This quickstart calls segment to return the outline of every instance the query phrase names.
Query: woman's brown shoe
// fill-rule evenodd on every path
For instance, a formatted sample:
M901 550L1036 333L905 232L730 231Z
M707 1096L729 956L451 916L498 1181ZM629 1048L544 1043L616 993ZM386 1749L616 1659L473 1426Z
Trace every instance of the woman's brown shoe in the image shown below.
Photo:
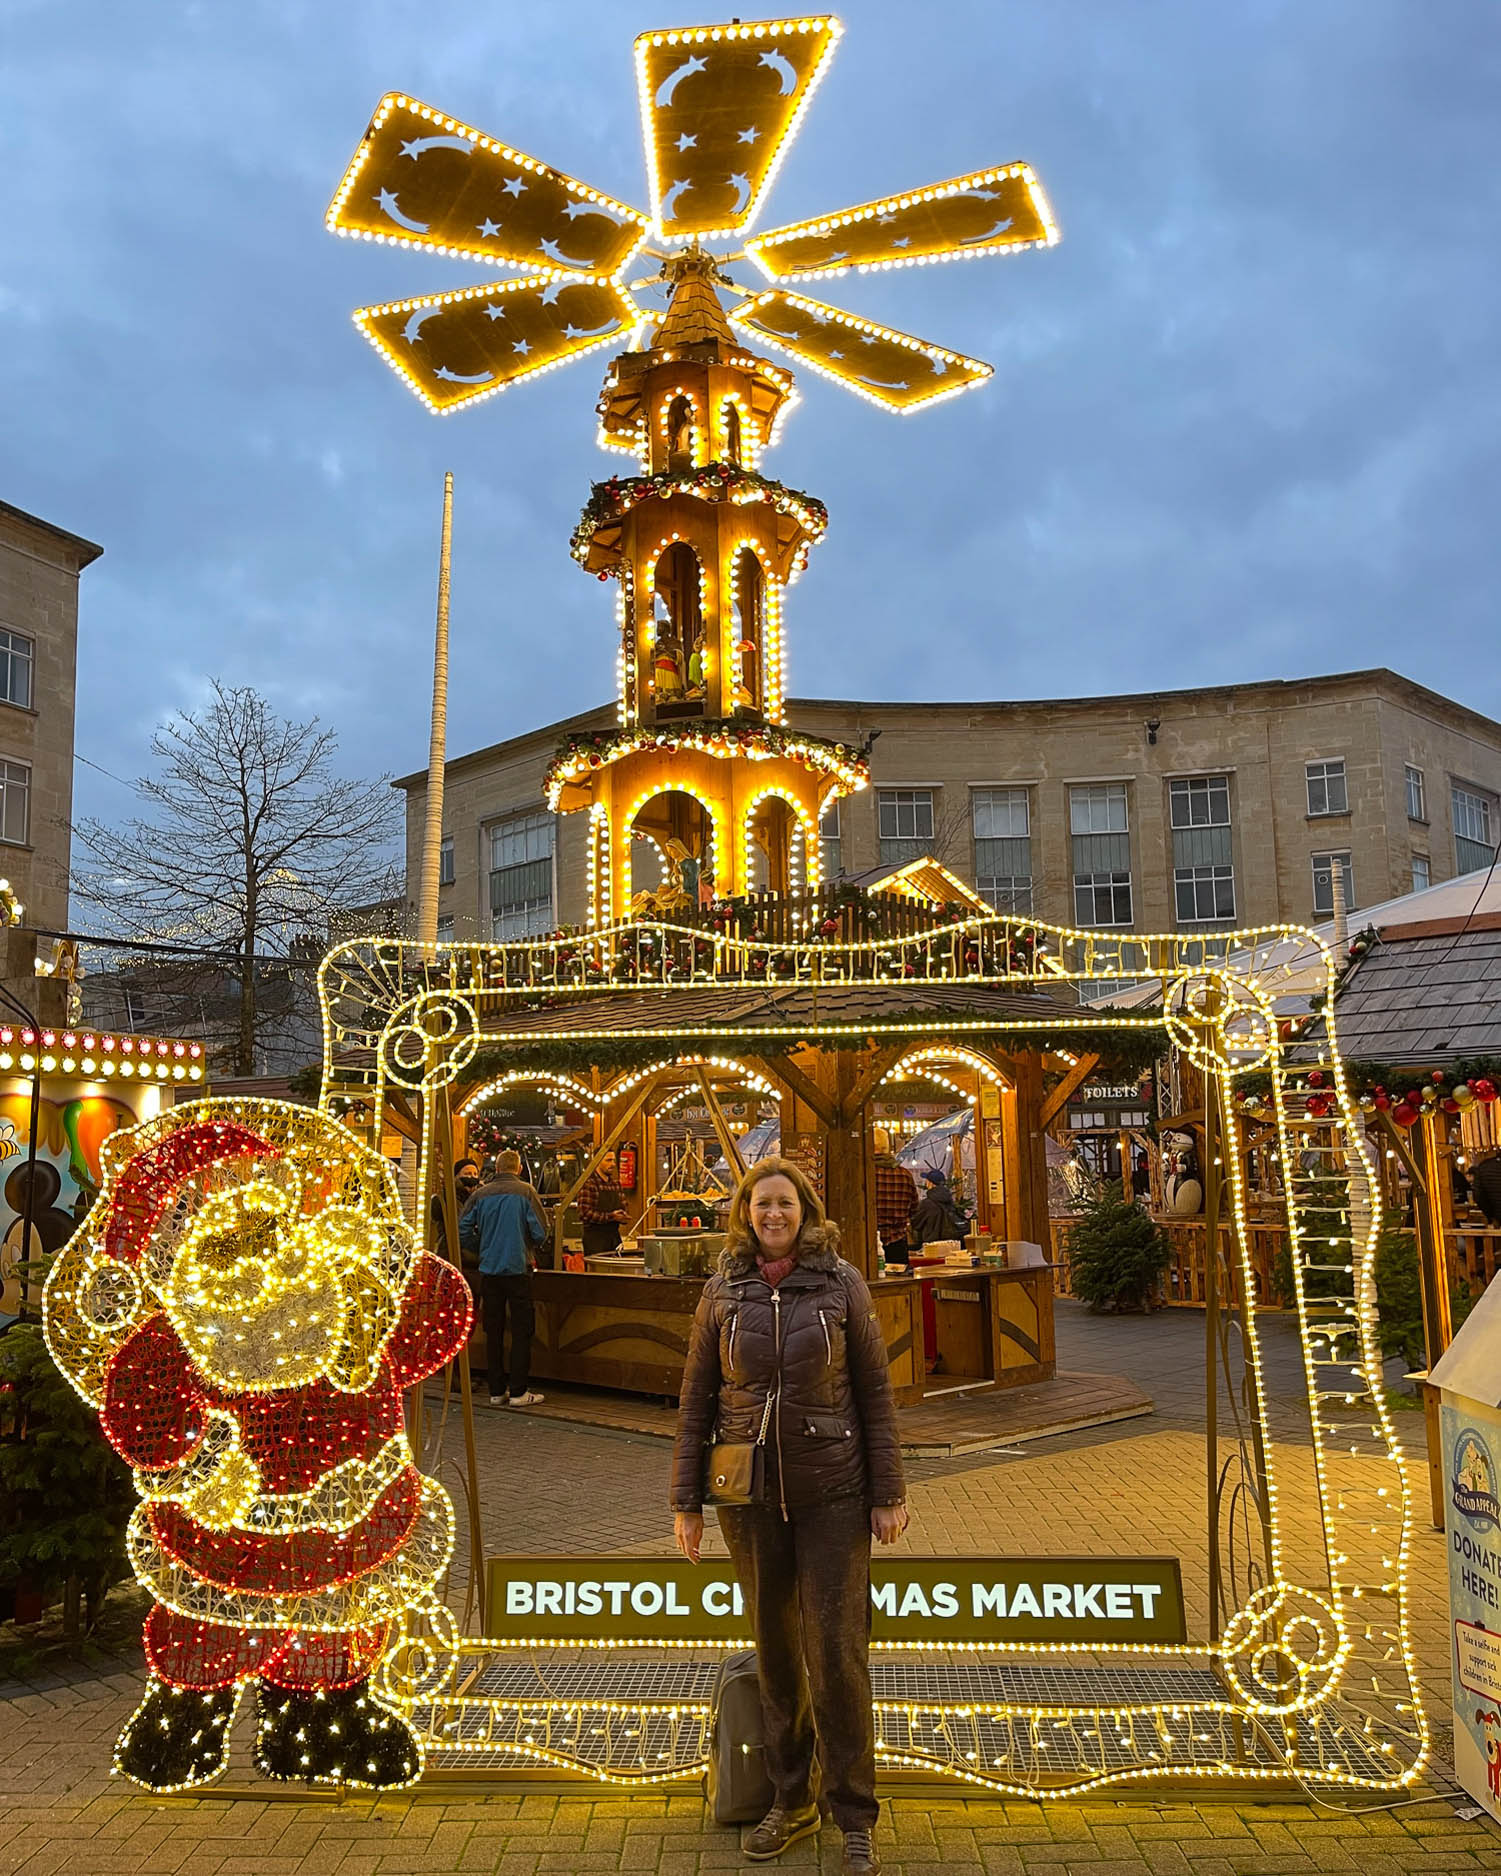
M818 1804L814 1803L791 1811L779 1804L774 1805L758 1824L743 1834L741 1842L742 1853L751 1860L770 1860L780 1856L791 1843L820 1830L821 1820Z
M843 1832L842 1876L879 1876L880 1864L873 1844L872 1833L866 1829L853 1829Z

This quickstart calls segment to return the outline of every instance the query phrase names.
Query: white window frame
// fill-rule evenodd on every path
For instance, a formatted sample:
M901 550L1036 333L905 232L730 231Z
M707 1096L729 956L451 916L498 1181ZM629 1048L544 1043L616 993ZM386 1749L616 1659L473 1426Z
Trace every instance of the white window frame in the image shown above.
M33 769L31 764L10 758L0 758L0 844L27 848L30 844L30 817Z
M35 693L36 646L35 638L9 627L0 627L0 701L25 710L33 709ZM17 670L24 670L24 696L12 695Z
M935 838L936 818L936 789L925 786L881 787L877 790L877 833L880 840L931 841ZM920 831L918 825L920 813L925 807L928 824L926 832ZM901 824L905 813L910 817L912 825L904 830ZM888 831L886 810L892 809L893 824Z
M1431 856L1415 853L1411 855L1412 888L1414 892L1427 890L1432 885Z
M1427 811L1425 770L1413 764L1406 764L1404 770L1404 783L1406 796L1407 814L1409 820L1426 824L1428 818Z
M487 888L491 936L497 942L514 941L545 934L556 925L556 817L546 809L523 809L492 819L486 826L489 861ZM517 902L514 910L497 910L494 905L494 876L512 868L548 862L548 893ZM499 843L521 841L520 851L506 852Z
M1347 849L1338 849L1311 854L1311 866L1313 893L1313 915L1317 918L1332 917L1334 911L1332 886L1333 866L1336 861L1341 862L1345 880L1345 910L1347 914L1356 908L1352 853ZM1321 872L1327 879L1329 896L1327 905L1321 905L1319 898L1319 881Z
M1171 778L1169 782L1170 829L1185 830L1202 827L1227 827L1231 825L1228 774L1221 773L1198 776ZM1180 818L1180 808L1186 811L1186 818Z
M454 838L452 834L442 836L440 841L438 883L440 887L451 885L455 882L455 861Z
M1305 784L1308 818L1320 818L1349 814L1349 792L1346 760L1343 756L1336 758L1321 758L1305 762ZM1332 805L1331 785L1338 782L1339 805ZM1316 788L1322 791L1322 805L1316 805Z
M1124 782L1105 783L1068 783L1070 835L1076 835L1130 833L1128 788Z

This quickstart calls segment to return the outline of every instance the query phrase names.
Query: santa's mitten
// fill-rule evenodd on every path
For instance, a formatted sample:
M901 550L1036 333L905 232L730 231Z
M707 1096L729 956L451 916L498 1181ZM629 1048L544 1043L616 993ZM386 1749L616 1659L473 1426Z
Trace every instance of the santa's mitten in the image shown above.
M145 1788L162 1793L211 1783L224 1771L228 1760L231 1728L241 1690L237 1684L209 1690L179 1688L152 1675L146 1695L120 1733L116 1746L115 1769Z
M343 1688L290 1691L263 1682L259 1684L255 1763L265 1776L283 1780L300 1780L312 1785L347 1785L381 1789L405 1786L417 1781L423 1766L416 1735L406 1721L374 1700L367 1680Z

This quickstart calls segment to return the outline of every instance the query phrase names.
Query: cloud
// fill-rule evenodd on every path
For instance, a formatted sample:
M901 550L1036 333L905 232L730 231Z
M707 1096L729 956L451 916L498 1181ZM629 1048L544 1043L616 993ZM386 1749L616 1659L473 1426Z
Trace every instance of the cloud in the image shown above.
M1497 34L1474 0L1249 0L1228 9L1193 0L1068 0L1027 10L966 1L930 12L861 0L771 205L782 221L1017 155L1039 167L1065 233L1056 252L828 284L829 299L996 363L988 387L912 420L895 420L811 377L770 468L829 501L833 526L789 604L794 691L899 697L1060 695L1385 664L1496 713L1497 465ZM619 467L593 447L597 359L440 422L426 414L350 327L353 305L475 278L475 269L327 237L324 204L382 91L401 86L630 201L645 199L629 46L634 31L691 13L588 0L569 10L361 4L143 7L75 0L62 32L55 7L12 8L0 118L11 188L0 276L4 497L104 543L107 556L84 575L78 746L117 774L140 770L151 724L221 675L337 725L352 770L403 772L424 760L441 473L456 474L452 748L472 747L603 700L614 671L612 598L568 560L567 539L592 480ZM82 769L82 810L114 812L110 783Z

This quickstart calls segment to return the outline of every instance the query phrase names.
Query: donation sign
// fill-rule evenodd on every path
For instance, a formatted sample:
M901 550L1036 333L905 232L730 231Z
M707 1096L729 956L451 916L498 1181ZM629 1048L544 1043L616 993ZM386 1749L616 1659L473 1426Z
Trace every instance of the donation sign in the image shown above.
M1441 1413L1453 1645L1454 1762L1461 1784L1494 1816L1501 1820L1501 1468L1501 1412L1445 1393Z
M1180 1569L1176 1558L938 1558L872 1562L873 1640L922 1646L1040 1642L1086 1647L1126 1643L1183 1643L1186 1629ZM707 1557L697 1566L677 1557L494 1557L489 1560L489 1637L510 1642L708 1643L750 1645L742 1595L726 1559Z

